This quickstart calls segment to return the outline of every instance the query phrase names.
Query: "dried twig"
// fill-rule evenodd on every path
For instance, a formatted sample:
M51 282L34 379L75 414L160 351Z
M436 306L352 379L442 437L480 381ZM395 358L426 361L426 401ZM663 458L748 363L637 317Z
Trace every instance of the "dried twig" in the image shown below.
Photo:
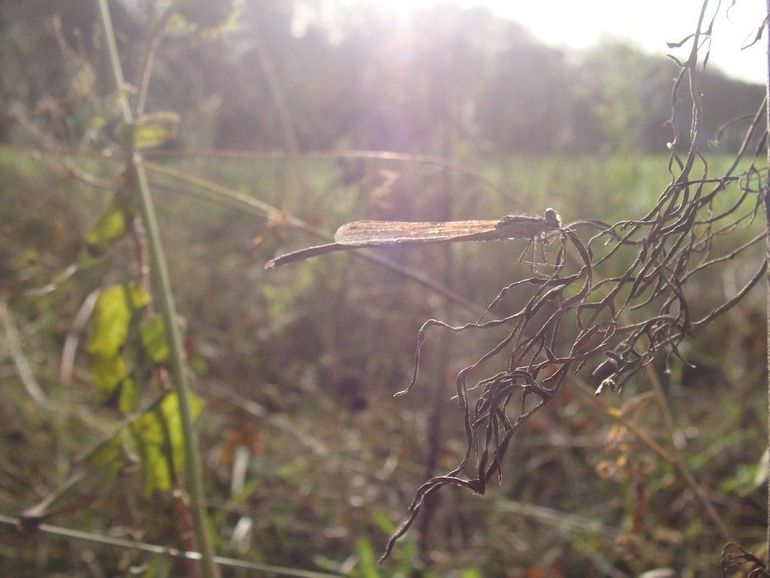
M671 181L645 216L612 224L595 221L575 223L561 229L555 258L549 263L551 273L514 281L501 291L486 310L491 313L509 293L518 297L516 310L491 319L455 326L432 318L418 331L414 373L402 396L417 382L422 347L432 327L457 332L501 329L505 333L495 346L457 374L456 397L464 413L467 449L457 466L446 474L433 477L417 489L404 521L388 542L382 560L388 557L397 539L409 530L430 494L449 484L483 494L491 477L501 478L503 459L513 435L529 417L549 403L561 389L567 377L592 363L599 393L607 389L616 391L656 358L685 361L679 347L686 338L727 312L748 294L766 273L764 260L741 289L707 313L698 312L687 297L711 269L751 250L763 236L752 232L752 238L726 250L720 240L751 227L761 205L760 194L767 170L753 166L736 176L738 163L760 133L765 102L752 118L735 159L721 176L711 177L708 162L698 150L703 113L698 74L698 51L711 33L711 25L704 31L705 2L692 41L689 58L683 63L672 88ZM670 452L629 423L624 425L664 460L672 464L700 502L722 538L728 541L730 533L705 492L676 453ZM673 421L658 383L654 389L669 434L673 434ZM687 130L681 130L677 106L685 97L692 106ZM483 369L502 356L506 369L483 377ZM726 204L720 200L738 184L739 195ZM609 276L605 271L621 269Z

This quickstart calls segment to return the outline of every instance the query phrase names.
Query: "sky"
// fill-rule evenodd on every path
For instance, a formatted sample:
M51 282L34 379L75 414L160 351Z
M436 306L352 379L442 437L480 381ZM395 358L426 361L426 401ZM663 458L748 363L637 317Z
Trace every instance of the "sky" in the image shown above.
M667 49L666 42L678 42L693 31L703 0L454 0L453 3L464 7L485 6L497 15L518 21L549 45L577 49L588 48L600 40L610 38L622 39L648 53L672 53L679 56L686 56L686 49ZM741 47L752 41L766 14L766 0L734 0L723 0L715 23L710 62L729 76L744 80L763 83L767 75L767 51L766 36L752 47L741 51ZM360 0L367 3L406 15L413 10L447 2L447 0ZM707 11L708 20L720 5L719 0L710 0Z

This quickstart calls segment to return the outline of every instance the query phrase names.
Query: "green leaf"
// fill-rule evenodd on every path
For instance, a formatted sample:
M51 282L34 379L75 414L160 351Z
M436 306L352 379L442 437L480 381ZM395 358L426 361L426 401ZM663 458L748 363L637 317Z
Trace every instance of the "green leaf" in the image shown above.
M135 459L126 448L127 439L123 435L123 429L117 432L96 451L88 460L88 467L92 472L94 468L100 470L106 478L113 480L127 467L135 463Z
M93 356L106 357L116 357L125 343L132 315L150 302L150 295L141 288L133 285L117 285L103 290L97 302L92 323L92 330L87 351Z
M163 319L159 316L155 316L142 324L140 328L140 333L142 346L147 356L153 363L158 364L165 363L169 357L169 348Z
M132 134L133 144L136 149L145 149L159 146L169 139L175 136L179 121L179 116L173 112L158 112L146 116L140 121L134 124Z
M112 356L92 355L89 360L89 369L93 385L95 389L109 397L113 392L128 376L127 365L125 359L121 356Z
M378 568L376 556L373 548L371 544L366 538L362 537L356 541L356 550L359 560L359 566L357 574L361 576L361 578L379 578L380 574Z
M91 333L87 349L89 354L89 368L94 388L103 394L106 399L112 400L125 414L135 408L138 395L134 382L129 376L129 367L123 352L132 319L136 312L148 304L151 298L145 290L133 285L117 285L103 290L97 301L91 325Z
M184 442L177 393L169 393L155 409L140 417L131 424L131 429L136 441L138 451L142 459L145 493L149 495L157 491L170 490L173 486L178 473L184 467ZM192 396L190 401L193 418L197 417L202 408L202 401L196 396Z
M128 414L136 409L139 401L139 394L135 383L133 379L129 378L120 383L120 390L117 405L118 409L124 414Z
M127 230L127 218L125 210L114 201L99 218L85 237L86 251L90 257L97 257L102 255L117 241L125 235Z

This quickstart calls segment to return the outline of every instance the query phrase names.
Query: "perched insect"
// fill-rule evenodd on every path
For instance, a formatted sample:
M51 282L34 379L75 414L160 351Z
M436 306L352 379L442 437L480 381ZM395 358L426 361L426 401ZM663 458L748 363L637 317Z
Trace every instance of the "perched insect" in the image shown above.
M398 245L414 245L468 241L481 241L511 239L535 239L561 227L561 220L556 210L548 207L542 217L537 217L518 215L508 215L498 220L478 220L435 222L358 221L345 224L338 229L335 235L335 242L296 251L279 257L268 262L264 267L268 269L334 251L371 247Z

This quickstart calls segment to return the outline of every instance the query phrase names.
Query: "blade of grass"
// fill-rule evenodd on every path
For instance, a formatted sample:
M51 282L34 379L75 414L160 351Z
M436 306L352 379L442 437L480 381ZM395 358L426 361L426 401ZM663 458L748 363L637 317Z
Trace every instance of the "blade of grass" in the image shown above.
M133 551L137 551L184 560L200 560L202 555L198 552L181 550L150 543L136 541L47 524L40 524L37 531L75 541L80 541ZM296 578L345 578L341 574L321 572L267 564L216 555L215 560L219 565L239 569L256 571L274 576L290 576ZM0 525L18 527L22 520L0 513Z

